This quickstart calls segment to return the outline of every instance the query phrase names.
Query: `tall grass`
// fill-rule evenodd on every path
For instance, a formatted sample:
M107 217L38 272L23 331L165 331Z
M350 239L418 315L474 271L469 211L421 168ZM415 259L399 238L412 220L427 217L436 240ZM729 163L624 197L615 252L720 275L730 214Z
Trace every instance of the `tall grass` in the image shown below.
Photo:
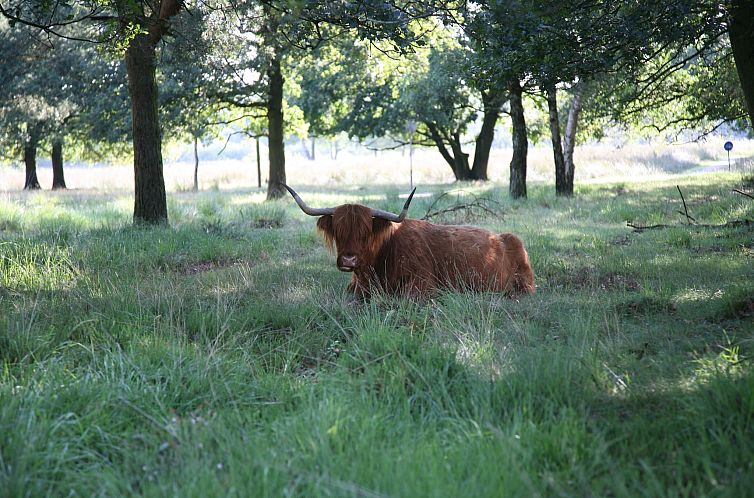
M128 193L12 194L0 202L0 466L0 496L645 496L745 496L751 493L754 456L754 375L750 360L754 343L754 238L751 226L708 228L686 226L675 184L680 184L692 214L701 223L718 224L754 216L754 202L731 192L741 175L724 173L636 183L582 184L575 199L556 199L549 187L533 184L528 201L511 202L498 184L465 186L456 195L492 199L501 216L476 218L474 222L496 231L514 231L525 240L538 280L536 295L514 300L496 294L444 292L416 300L382 296L361 303L344 293L348 277L338 272L314 230L314 222L287 199L267 204L246 188L170 195L171 228L131 228ZM398 188L327 189L304 187L301 194L313 203L364 202L390 209L399 206ZM410 215L421 217L445 188L436 185L414 200ZM678 224L676 228L631 232L626 222Z

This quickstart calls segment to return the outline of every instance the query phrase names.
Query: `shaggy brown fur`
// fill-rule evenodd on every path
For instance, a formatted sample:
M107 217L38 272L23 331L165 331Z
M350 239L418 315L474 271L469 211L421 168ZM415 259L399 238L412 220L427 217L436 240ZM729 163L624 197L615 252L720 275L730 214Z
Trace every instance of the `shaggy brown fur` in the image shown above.
M346 204L335 208L334 214L319 217L317 224L329 247L336 246L338 255L337 264L342 271L354 271L350 287L358 296L367 296L376 289L390 293L427 294L442 286L465 290L487 290L514 294L535 292L534 276L526 250L518 237L510 233L496 234L477 227L435 225L425 221L406 219L400 223L372 217L370 209L362 205Z

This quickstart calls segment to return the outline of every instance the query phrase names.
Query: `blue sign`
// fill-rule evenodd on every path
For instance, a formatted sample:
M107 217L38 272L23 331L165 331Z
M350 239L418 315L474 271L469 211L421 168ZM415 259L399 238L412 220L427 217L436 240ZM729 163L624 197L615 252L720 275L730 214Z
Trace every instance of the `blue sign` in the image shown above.
M727 151L731 151L733 148L733 143L729 141L726 141L724 145L724 149Z

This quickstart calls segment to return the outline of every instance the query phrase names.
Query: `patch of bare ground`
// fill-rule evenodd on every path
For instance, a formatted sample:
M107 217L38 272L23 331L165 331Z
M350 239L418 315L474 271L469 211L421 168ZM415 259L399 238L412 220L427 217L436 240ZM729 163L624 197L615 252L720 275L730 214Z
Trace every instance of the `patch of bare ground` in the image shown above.
M549 284L554 287L573 288L577 289L590 288L598 288L610 291L621 290L634 292L641 290L641 285L637 279L633 276L615 272L600 273L594 267L582 267L553 277L548 280Z

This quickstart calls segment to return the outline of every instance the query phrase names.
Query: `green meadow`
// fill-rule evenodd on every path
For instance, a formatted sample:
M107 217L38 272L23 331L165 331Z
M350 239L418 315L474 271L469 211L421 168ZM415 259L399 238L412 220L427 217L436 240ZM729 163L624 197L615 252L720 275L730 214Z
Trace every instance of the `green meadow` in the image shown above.
M720 172L627 183L581 183L573 199L556 198L551 185L531 183L527 201L510 201L505 184L422 185L408 215L419 219L444 191L438 207L482 198L496 213L453 211L435 222L467 223L518 234L526 244L537 279L537 294L513 300L496 294L444 292L419 300L381 296L359 303L344 291L350 276L339 272L314 228L315 220L301 213L290 198L265 203L262 190L243 188L169 193L170 227L132 227L131 193L118 191L12 192L0 196L0 496L239 496L433 497L534 496L752 496L754 480L754 224L724 224L754 218L754 200L732 192L733 187L752 194L752 182L740 173ZM371 186L359 189L295 185L311 205L357 202L397 212L403 202L403 187ZM676 184L681 187L689 213L701 226L688 225ZM636 233L626 223L671 225Z

